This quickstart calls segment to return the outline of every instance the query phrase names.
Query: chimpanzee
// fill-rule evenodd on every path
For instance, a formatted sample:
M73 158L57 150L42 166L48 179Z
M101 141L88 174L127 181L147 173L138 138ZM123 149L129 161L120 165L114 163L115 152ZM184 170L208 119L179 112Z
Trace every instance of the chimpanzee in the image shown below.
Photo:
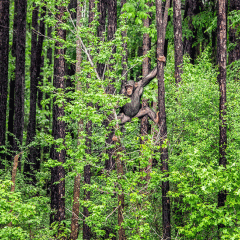
M149 84L152 79L156 76L157 72L157 67L155 67L150 73L141 80L137 82L135 82L132 80L129 81L122 86L121 93L131 98L131 102L126 104L121 108L120 113L117 118L120 119L122 124L127 123L125 122L131 121L132 118L137 117L142 117L146 115L147 115L156 123L158 123L158 114L157 114L152 110L148 107L145 107L141 108L141 103L140 103L143 92L143 88L148 84Z

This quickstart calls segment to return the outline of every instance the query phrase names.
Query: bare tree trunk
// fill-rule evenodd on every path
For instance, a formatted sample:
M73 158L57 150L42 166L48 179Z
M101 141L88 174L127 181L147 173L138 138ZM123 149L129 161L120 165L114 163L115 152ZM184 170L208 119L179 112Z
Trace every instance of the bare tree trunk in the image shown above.
M156 13L157 35L157 66L158 70L157 74L158 82L158 100L159 114L160 138L161 152L162 172L168 172L168 151L167 147L163 147L163 143L166 143L167 137L166 113L165 108L165 97L164 74L164 64L165 60L164 51L164 47L166 30L168 15L168 9L170 5L170 0L166 1L164 16L162 16L162 0L156 0ZM162 181L162 209L163 231L163 240L170 240L171 238L170 212L170 199L167 195L169 188L169 181ZM166 173L166 177L168 176Z
M219 72L218 78L220 94L219 115L220 122L219 131L220 131L219 148L220 157L219 161L219 165L226 167L227 161L226 157L227 137L226 113L226 71L227 49L227 18L226 14L227 0L218 0L218 21L217 26L218 30L217 37L217 45ZM221 191L218 195L218 206L220 207L225 205L226 197L227 195L225 191ZM219 225L219 228L224 227L221 225Z
M85 152L90 155L91 153L91 146L92 140L91 142L92 130L92 122L90 121L88 121L86 125L86 132L87 136L86 139L86 143L85 143L87 147ZM91 182L91 167L88 163L84 168L84 184L90 184ZM86 240L90 240L92 236L92 233L90 227L85 223L87 222L83 221L83 239ZM89 0L89 27L90 27L92 22L94 19L94 14L93 9L95 5L95 0ZM90 200L90 191L84 190L84 200L86 201ZM90 214L87 207L84 207L83 211L84 217L84 218L90 216ZM91 103L88 104L91 105Z
M79 172L75 177L74 184L74 189L73 194L74 192L73 201L72 214L71 227L71 231L70 240L77 240L79 232L79 225L78 221L79 217L79 208L80 204L79 200L80 192L80 186L81 176ZM76 46L76 61L77 59L76 66L76 72L77 78L78 78L78 74L80 73L81 69L80 65L82 60L81 45L80 41L78 40L77 39ZM81 4L81 0L77 0L76 20L76 24L77 28L80 28L81 26L80 22L81 18L81 11L82 9ZM78 131L78 137L80 140L80 133L82 130L82 121L79 122ZM77 79L77 84L76 90L81 90L81 84L79 80L80 79ZM80 145L80 141L78 139L78 145Z
M45 25L42 19L39 28L38 25L38 7L33 9L32 20L32 31L31 54L31 62L30 77L31 81L30 86L30 103L29 122L27 132L27 138L26 143L29 144L34 140L36 133L36 108L37 92L38 82L40 75L41 58L42 48L45 31ZM36 183L35 171L39 169L40 165L37 159L39 154L38 153L37 146L30 147L30 152L28 156L28 160L24 166L24 172L26 176L31 178L31 183ZM37 39L37 34L38 30L41 34ZM44 17L45 13L45 8L44 12L41 17Z
M174 41L175 59L175 79L176 83L179 83L181 80L182 69L183 59L183 51L182 32L182 28L181 9L181 0L173 0L173 8L174 36Z
M115 0L111 0L107 2L108 12L108 41L111 41L114 37L117 27L117 1ZM107 159L106 162L106 169L108 170L112 170L115 166L115 161L113 157L114 148L110 148L106 150L109 157L108 161ZM107 145L109 146L113 144L112 138L114 134L114 131L115 130L111 129L106 141ZM115 93L115 89L113 85L111 84L109 84L106 90L106 93L111 94ZM113 116L109 116L109 119L105 121L104 125L107 128L110 121L113 120ZM114 46L113 49L113 55L116 51L116 49ZM115 81L113 78L112 81ZM111 70L111 65L110 68Z
M9 39L9 0L5 0L7 1L1 1L0 4L0 151L4 149L1 147L5 145L6 127L6 114L7 106L8 74L8 61ZM0 168L4 168L4 166L1 160L5 159L5 155L4 153L0 153Z
M142 52L143 56L147 54L150 49L151 44L151 40L148 33L144 33L143 36L143 41ZM141 118L141 124L140 131L142 136L148 135L149 127L148 115L145 116ZM143 61L142 68L142 76L146 76L149 72L150 68L150 59L149 57L145 57ZM143 23L144 27L149 28L150 24L150 20L148 16L147 18L143 20ZM148 101L147 99L143 99L142 102L142 107L148 107Z
M52 168L51 173L51 209L55 212L51 214L50 223L57 222L60 224L65 218L65 168L61 165ZM65 50L62 43L56 41L55 48L55 55L60 57L54 59L54 79L53 84L56 89L64 89L65 67L65 60L64 58ZM64 116L64 105L60 106L56 103L56 97L54 98L53 113L53 124L52 133L55 140L60 139L65 139L65 122L59 119L59 118ZM65 7L61 6L57 6L58 13L55 18L59 20L56 27L56 35L61 39L66 40L66 31L62 29L59 25L63 21L63 16L65 11ZM66 153L64 149L59 152L55 149L59 146L53 146L51 150L51 158L63 164L65 163L65 159ZM61 230L59 228L59 235L61 234ZM62 239L66 239L63 236Z
M125 240L126 238L125 234L125 230L122 225L124 220L123 216L124 208L124 193L122 193L118 195L118 226L120 227L118 231L118 239L121 240ZM117 161L117 170L118 178L121 179L124 174L123 163L121 160L121 154L117 154L116 163ZM118 148L120 149L117 149L117 152L121 152L123 151L122 147ZM121 142L120 145L121 146Z
M97 35L100 39L100 41L104 42L104 35L103 35L105 31L106 19L106 6L107 8L106 0L100 0L98 4L98 10L100 15L99 16L99 25L97 31ZM100 77L101 78L103 78L104 66L106 65L102 63L98 63L97 66L97 70Z
M239 37L240 35L238 31L237 33L237 27L233 28L232 26L229 31L229 39L230 43L236 44L236 45L229 53L229 64L230 64L235 61L240 59L240 42ZM238 0L230 0L230 11L236 10L240 10L240 1Z
M78 224L79 218L79 208L80 204L79 200L80 192L80 187L81 175L78 173L75 178L74 183L73 201L72 214L71 227L71 231L70 240L77 240L79 231L79 222Z
M127 36L127 32L125 31L122 32L123 44L122 46L123 48L122 65L123 70L122 71L122 75L124 78L122 85L123 84L125 83L123 82L127 82L128 77L127 72L127 64L128 58L127 43L125 39ZM121 0L121 8L123 8L123 7L126 2L126 0ZM126 20L125 18L124 22Z
M90 120L86 125L86 133L88 137L86 139L86 154L91 154L91 142L92 142L90 138L88 138L92 136L92 123ZM84 167L84 184L91 184L91 167L89 164ZM83 239L86 240L90 240L92 236L91 230L89 226L87 225L85 221L83 223ZM90 191L87 191L85 188L84 193L84 200L86 201L90 200ZM85 217L89 217L90 215L87 207L84 207L83 213Z
M17 36L16 43L16 58L15 81L15 87L14 110L15 115L14 120L14 125L13 132L16 138L17 139L13 139L13 150L19 152L22 144L23 135L24 121L24 97L25 75L25 56L26 34L26 24L27 4L27 0L22 0L20 5L18 3L17 16L17 31L16 38ZM19 168L21 168L21 165L19 161Z

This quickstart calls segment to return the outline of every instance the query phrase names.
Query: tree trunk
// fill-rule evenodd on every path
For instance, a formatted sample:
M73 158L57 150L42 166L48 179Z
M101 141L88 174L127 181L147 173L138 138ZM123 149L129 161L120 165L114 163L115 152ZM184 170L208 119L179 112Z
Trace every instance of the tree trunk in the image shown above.
M235 61L240 59L240 47L239 32L237 32L237 27L233 28L232 26L229 31L229 39L230 43L236 44L236 45L229 53L229 64L230 64ZM230 11L236 10L240 10L240 1L238 0L230 0Z
M219 114L220 124L219 129L220 133L219 146L220 159L219 160L219 165L226 167L227 161L226 157L227 137L226 113L226 71L227 49L227 23L226 14L227 0L218 0L218 8L217 39L217 52L219 71L218 79L219 85L220 95ZM220 207L225 205L226 195L226 191L221 191L218 195L218 206ZM219 225L220 229L223 225Z
M74 190L72 214L71 227L71 231L70 240L77 240L79 232L79 225L78 221L79 217L79 208L80 204L79 200L80 192L80 186L81 176L78 172L77 174L74 181ZM76 75L78 76L77 74L80 74L81 70L81 66L80 65L82 60L81 45L80 41L78 39L76 42ZM81 13L82 9L81 4L81 0L78 0L77 2L76 23L77 28L80 28L81 26L80 22L81 18ZM80 119L78 126L78 145L80 145L80 133L82 130L82 122ZM81 90L81 86L80 79L77 78L77 85L76 90Z
M181 0L173 0L173 13L174 31L174 41L175 59L175 79L176 83L179 83L181 80L182 69L183 59L183 52L182 33L182 28L181 9Z
M92 127L92 123L90 120L86 125L86 135L87 135L86 139L86 143L85 143L87 148L86 148L85 152L90 155L91 153L91 145ZM91 182L91 167L88 163L84 168L84 184L90 184ZM85 223L87 222L83 221L83 239L86 240L90 240L92 236L92 233L90 227ZM89 27L91 27L91 23L94 19L94 14L93 9L95 6L95 1L93 0L89 0ZM90 199L90 191L84 190L84 199L85 201L89 201ZM84 217L84 219L90 215L87 207L84 207L83 211ZM91 103L88 104L91 105Z
M107 2L108 12L108 41L111 41L114 37L117 27L117 1L115 0L111 0ZM112 170L115 166L115 161L113 157L114 148L110 148L106 150L109 157L108 161L107 159L106 162L106 169L108 170ZM112 129L111 129L106 141L107 145L109 146L113 144L112 138L114 134L114 130ZM109 84L106 90L106 93L110 94L114 94L115 90L115 87L111 84ZM104 124L106 128L111 120L113 120L113 116L110 115L108 120L106 120ZM116 49L114 46L113 49L113 55L116 51ZM110 66L109 68L111 69L112 67ZM115 81L113 78L112 81Z
M143 36L143 41L142 52L143 56L147 54L150 49L151 45L151 40L148 33L144 33ZM142 117L140 131L142 136L147 135L149 130L149 126L148 115ZM150 68L150 59L149 57L145 57L143 61L142 68L142 76L146 76L149 72ZM148 16L147 18L143 20L143 23L144 27L149 28L150 24L150 20ZM148 107L148 101L147 99L143 99L142 102L142 107Z
M9 39L9 0L5 0L7 1L1 1L0 4L0 151L2 150L2 146L6 145L5 144L6 128L6 115L7 103L8 81L8 61ZM0 159L2 160L5 158L5 154L1 153L0 154ZM2 161L0 161L0 168L4 168Z
M118 195L118 224L119 228L118 233L118 239L121 240L125 240L126 238L125 234L125 230L122 225L124 220L123 216L124 208L124 194L123 192ZM119 154L117 153L116 161L117 163L117 169L118 179L120 179L122 178L124 174L123 163L121 159L121 154ZM116 152L121 152L123 151L122 147L119 148L121 149L116 149ZM121 146L121 142L120 145Z
M127 67L128 55L127 46L127 42L125 38L127 37L127 32L125 31L122 32L123 44L122 46L123 48L122 65L123 70L122 71L122 75L124 78L122 85L123 84L125 83L123 82L127 82L128 77L127 72ZM121 8L123 8L123 7L126 2L126 0L121 0ZM124 24L126 20L127 19L124 19Z
M29 144L34 140L36 133L36 108L37 92L38 82L40 75L41 57L44 34L45 34L45 25L42 19L39 28L40 35L37 41L38 23L38 7L34 8L32 16L32 31L31 54L31 62L30 77L31 81L30 86L30 103L29 122L27 132L27 139L26 143ZM39 154L36 146L30 147L30 152L28 156L28 160L24 166L24 172L26 176L31 178L31 182L36 183L35 171L39 169L40 166L37 159ZM44 12L41 17L44 17L45 13L45 8Z
M51 173L51 210L55 212L51 214L50 223L57 222L60 224L65 218L65 168L61 165L52 168ZM56 89L60 89L64 90L65 66L65 61L64 57L65 51L62 43L56 41L55 48L55 56L59 56L54 58L54 76L53 85ZM53 122L52 133L55 140L60 139L64 141L65 135L65 122L59 119L59 118L64 116L64 105L60 106L54 102L56 102L56 98L55 96L53 107ZM56 35L61 39L66 40L66 31L61 28L60 24L63 20L64 13L65 11L65 7L57 6L57 10L60 12L55 16L59 21L56 27ZM54 145L51 150L51 158L63 164L65 163L65 158L66 154L65 150L58 151L56 150L59 146ZM61 234L61 230L59 228L59 235ZM62 239L66 239L63 236Z
M106 0L100 0L98 4L98 11L100 15L99 16L99 25L97 31L97 35L100 39L100 41L104 42L104 35L103 35L105 31L106 17L106 6L107 8ZM103 75L105 64L101 63L98 63L97 66L97 70L100 77L101 78L103 78Z
M25 56L26 34L26 22L27 4L27 0L22 0L20 5L18 3L17 24L16 55L15 81L15 86L14 109L14 115L15 113L14 121L14 125L13 132L16 138L17 139L13 139L13 150L19 152L22 144L23 133L24 123L24 97L25 75ZM21 168L21 165L19 161L19 168Z
M164 47L166 30L168 15L168 9L170 5L170 0L166 1L164 16L162 16L162 0L156 0L156 13L157 35L157 66L158 70L157 74L158 82L158 101L159 115L160 137L161 152L162 172L168 172L168 151L167 147L162 147L164 142L166 145L167 135L166 115L165 106L165 97L164 74L164 64L165 60L164 53ZM162 181L162 209L163 231L163 239L170 240L171 238L170 212L170 199L167 195L169 188L169 181ZM168 177L168 175L165 176Z
M79 200L80 194L80 187L81 175L79 174L77 174L76 178L75 176L74 184L73 203L72 214L71 227L71 231L70 240L77 240L79 231L79 223L78 225L79 217L79 208L80 204Z

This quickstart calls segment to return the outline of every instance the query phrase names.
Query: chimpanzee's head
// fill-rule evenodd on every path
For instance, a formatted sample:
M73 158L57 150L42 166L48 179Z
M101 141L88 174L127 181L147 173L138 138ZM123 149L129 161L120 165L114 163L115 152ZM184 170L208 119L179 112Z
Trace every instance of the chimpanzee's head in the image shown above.
M125 86L127 95L128 96L130 97L133 93L135 89L135 82L132 80L131 80L127 82Z

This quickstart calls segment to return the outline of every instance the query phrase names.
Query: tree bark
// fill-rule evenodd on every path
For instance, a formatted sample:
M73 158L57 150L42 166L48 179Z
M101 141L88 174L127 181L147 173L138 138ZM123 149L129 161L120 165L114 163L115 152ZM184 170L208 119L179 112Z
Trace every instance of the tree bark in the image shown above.
M174 38L175 66L175 82L178 83L181 81L182 68L183 60L183 51L182 32L182 28L181 9L181 0L173 0L173 13L174 31Z
M165 60L164 53L164 47L166 30L168 15L168 9L170 5L170 0L166 1L164 16L162 16L162 0L156 0L156 13L157 35L157 66L158 70L157 74L158 82L158 100L159 114L160 138L161 152L162 172L168 172L168 151L167 147L164 147L163 144L164 142L166 145L167 135L166 115L165 106L165 97L164 74L164 64ZM170 240L171 238L170 212L170 199L167 195L169 188L169 181L162 181L162 209L163 231L163 239ZM167 173L165 177L168 177Z
M79 230L79 225L78 221L79 215L79 208L80 204L79 200L80 192L80 185L81 177L80 173L77 173L77 174L74 181L74 190L72 214L71 227L71 231L70 240L75 240L78 238ZM81 67L80 65L82 60L81 45L80 41L78 39L76 42L76 74L81 74L80 73L81 71ZM82 9L81 4L81 0L78 0L77 3L76 20L76 24L77 28L80 28L81 26L80 22L81 18L81 13ZM82 130L82 121L80 120L78 125L78 145L80 145L80 133ZM77 76L77 85L76 90L81 90L81 86L80 79L78 79L78 75Z
M98 11L100 15L99 16L99 25L97 31L97 35L100 39L100 41L104 42L104 36L106 21L106 6L107 8L106 0L100 0L98 4ZM103 78L103 74L105 65L104 63L98 63L97 66L97 70L100 77L101 78Z
M233 28L234 27L230 27L229 32L229 39L230 43L236 44L236 45L229 53L229 64L230 64L235 61L240 59L240 47L239 32L237 32L237 27ZM240 1L238 0L230 0L230 11L236 10L240 10Z
M26 143L29 144L34 140L36 133L36 108L37 92L38 82L40 75L41 58L42 48L45 31L45 25L42 19L38 30L38 8L37 6L33 11L32 18L32 29L31 52L31 57L30 80L31 78L30 87L30 103L29 122L27 132L27 138ZM37 146L30 147L30 152L28 156L28 160L24 166L24 172L27 177L31 178L31 183L36 183L35 171L39 169L40 165L37 160L38 156ZM37 32L40 31L40 35L37 40ZM44 17L45 13L45 8L43 13L41 17Z
M73 205L72 212L71 229L71 231L70 240L77 240L79 231L79 222L78 224L79 218L79 208L80 204L79 200L80 192L80 187L81 175L79 174L77 174L74 181Z
M52 168L51 173L51 209L55 212L51 214L50 219L50 223L57 222L60 224L65 218L65 168L61 165ZM55 56L54 63L54 76L53 85L57 90L60 89L64 90L65 64L64 53L65 55L65 50L62 43L56 41L55 48ZM60 106L54 102L56 102L56 98L55 96L53 107L53 122L52 133L55 140L60 139L65 139L65 122L59 119L64 116L64 105ZM63 20L64 13L66 8L62 6L57 6L58 13L56 15L56 19L59 20L56 27L56 35L61 39L66 40L66 31L61 28L60 24ZM65 163L65 158L66 154L65 150L58 151L56 150L59 146L54 145L51 150L51 158L63 164ZM58 234L61 234L60 229ZM63 236L62 239L66 239Z
M20 5L18 3L17 20L16 51L16 57L15 80L15 86L14 109L14 115L15 113L14 121L14 125L13 132L16 138L13 139L13 150L19 152L22 144L23 133L24 123L24 97L25 75L25 56L26 34L26 22L27 4L27 0L22 0ZM21 168L21 165L19 161L19 168Z
M7 1L1 1L0 4L0 151L4 149L1 147L5 145L6 127L6 117L7 103L8 81L8 61L9 39L9 0L5 0ZM5 154L4 153L0 153L0 159L4 159L5 158ZM0 161L0 168L4 168L2 161Z
M219 115L220 124L219 129L220 133L219 146L220 159L219 160L219 164L226 168L227 161L226 156L227 140L227 136L226 113L226 71L227 49L227 19L226 15L227 5L227 0L218 0L218 8L217 39L217 52L219 71L218 79L219 85L220 94ZM226 195L226 191L221 191L218 195L218 206L220 207L225 205ZM218 226L221 227L223 226Z
M127 71L127 67L128 55L127 46L127 42L125 38L127 37L127 32L125 31L122 32L123 44L122 46L123 48L122 65L123 70L122 71L122 75L124 78L123 83L123 85L125 81L126 83L128 78ZM126 2L126 0L121 0L121 10ZM123 20L126 21L126 19Z
M124 220L123 216L124 208L124 194L123 192L119 194L118 195L118 224L119 228L118 233L118 239L120 240L124 240L126 239L125 230L122 225ZM122 162L121 158L121 154L117 153L117 160L116 158L117 165L117 169L118 179L121 179L124 174L123 162ZM123 151L122 147L118 148L120 149L116 149L118 153ZM121 142L120 145L121 146Z
M111 41L114 37L117 27L117 1L115 0L111 0L107 2L108 12L108 41ZM113 157L114 148L110 148L106 150L109 157L108 161L107 159L106 162L106 169L108 170L112 170L115 166L115 161ZM111 129L106 141L107 145L109 146L113 144L112 138L114 134L114 131L115 130ZM110 83L107 87L106 92L108 94L114 94L115 91L115 87L111 84ZM108 120L106 120L104 124L106 128L107 128L110 121L113 120L113 116L110 115ZM116 47L113 47L113 49L112 53L114 54L116 51ZM112 69L112 65L108 68ZM115 81L113 78L112 81Z
M148 33L144 33L143 36L143 41L142 52L143 56L147 54L150 49L151 45L151 40ZM141 124L140 131L142 136L148 135L149 127L148 115L145 116L141 118ZM142 76L146 76L149 72L150 68L150 59L149 57L145 57L143 61L142 68ZM143 24L145 28L149 28L150 24L150 20L148 16L147 18L143 20ZM142 102L142 107L148 107L148 101L147 99L143 99Z
M86 143L85 143L87 148L86 148L85 152L90 155L91 153L91 146L92 140L91 142L92 130L92 122L90 121L88 121L86 125L86 135L87 135L86 139ZM84 168L84 184L90 184L91 182L91 166L88 164L86 164ZM83 239L86 240L90 240L92 236L91 228L86 224L85 219L83 222ZM95 1L93 0L89 0L89 27L91 27L91 24L94 19L94 14L93 9L95 6ZM84 199L85 201L89 201L90 199L90 191L84 190ZM90 214L87 207L84 207L83 212L84 216L84 220L85 218L90 216ZM87 104L90 105L91 105L91 103Z

